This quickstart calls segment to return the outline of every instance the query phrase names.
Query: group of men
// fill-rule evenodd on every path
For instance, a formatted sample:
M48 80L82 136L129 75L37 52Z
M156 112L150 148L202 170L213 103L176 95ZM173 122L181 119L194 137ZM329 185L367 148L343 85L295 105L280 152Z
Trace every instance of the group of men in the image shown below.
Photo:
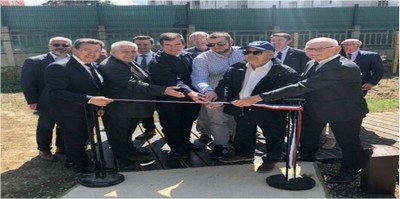
M84 38L78 39L73 43L68 38L60 37L51 38L49 42L50 53L26 59L22 69L21 85L30 108L39 112L37 139L40 158L56 162L56 157L50 152L53 126L57 123L57 153L65 153L70 167L74 166L74 171L84 173L93 172L93 164L85 152L88 136L87 130L92 124L91 104L102 118L109 143L121 170L130 171L136 161L148 162L153 160L152 154L134 146L131 136L141 121L146 131L135 139L145 139L155 135L153 112L157 110L164 135L174 158L188 159L191 151L202 151L202 148L190 142L190 134L193 123L197 119L197 127L201 134L200 140L205 143L215 142L209 158L228 163L254 160L257 127L261 128L266 141L263 162L256 172L267 172L273 170L277 162L281 161L287 125L287 112L254 107L254 103L263 102L280 104L287 97L305 97L303 125L298 157L302 160L314 162L314 154L318 150L322 130L328 122L343 153L341 171L327 181L333 183L349 183L355 179L355 175L361 167L362 148L359 136L362 119L368 111L363 92L377 84L383 73L382 63L376 53L359 51L361 44L356 38L341 42L347 54L352 54L352 58L339 55L341 48L336 40L329 38L316 38L306 42L305 51L290 47L291 37L286 33L276 33L271 36L271 41L253 41L242 47L234 46L234 41L227 32L194 32L189 38L194 47L186 49L184 37L177 33L162 33L159 38L161 48L157 53L151 52L155 40L148 36L137 36L131 41L117 41L111 45L110 55L104 59L99 59L105 44L97 39ZM234 153L229 153L230 144L234 149ZM223 106L221 102L233 102ZM355 64L361 59L363 64ZM157 99L164 103L154 103Z

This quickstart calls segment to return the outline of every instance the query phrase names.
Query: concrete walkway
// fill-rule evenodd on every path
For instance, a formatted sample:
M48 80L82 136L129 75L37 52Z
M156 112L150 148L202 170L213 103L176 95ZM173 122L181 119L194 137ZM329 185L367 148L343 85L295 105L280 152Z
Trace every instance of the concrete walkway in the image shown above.
M78 185L65 194L62 198L171 198L268 198L325 198L326 196L322 185L317 175L314 164L309 162L298 162L297 170L301 175L306 174L316 181L316 186L310 190L300 191L293 191L283 190L271 187L265 181L266 177L273 175L280 174L285 172L285 163L279 163L272 172L260 174L254 171L260 165L256 161L254 164L234 165L207 167L190 168L182 169L158 170L134 172L125 172L121 173L125 176L125 181L115 186L100 188L90 188Z

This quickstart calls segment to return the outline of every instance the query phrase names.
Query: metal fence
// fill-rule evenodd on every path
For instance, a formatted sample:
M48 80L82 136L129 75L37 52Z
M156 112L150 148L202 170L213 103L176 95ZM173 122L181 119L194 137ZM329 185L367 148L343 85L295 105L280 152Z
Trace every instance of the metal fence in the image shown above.
M48 39L55 36L64 36L73 40L84 37L99 38L98 36L101 32L95 29L80 30L76 29L70 29L66 30L10 30L11 39L15 54L16 53L38 53L47 52ZM131 41L134 36L139 35L147 35L151 36L155 39L156 44L153 50L159 49L158 39L160 34L164 32L177 32L187 37L187 29L171 29L120 29L104 30L106 44L107 44L107 48L114 42L121 40L126 40ZM360 39L363 43L363 49L386 49L394 47L394 39L396 30L392 29L388 30L360 30ZM345 30L287 30L282 32L294 33L298 33L298 48L304 48L306 42L311 39L317 37L329 37L338 40L339 42L351 37L352 28ZM238 30L234 31L224 30L215 30L218 31L225 31L229 32L235 41L235 45L241 46L252 41L263 40L269 41L270 35L274 32L270 30L266 31L253 30Z

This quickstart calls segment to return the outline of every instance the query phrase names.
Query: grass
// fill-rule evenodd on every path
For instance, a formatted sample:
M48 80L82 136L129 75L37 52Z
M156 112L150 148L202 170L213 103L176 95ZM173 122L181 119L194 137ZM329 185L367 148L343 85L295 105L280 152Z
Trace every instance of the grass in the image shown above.
M375 99L367 99L367 101L368 107L370 112L383 112L394 111L398 111L399 109L399 99L397 98L383 99L385 98L377 98Z
M12 93L21 92L20 81L18 80L1 80L1 93Z

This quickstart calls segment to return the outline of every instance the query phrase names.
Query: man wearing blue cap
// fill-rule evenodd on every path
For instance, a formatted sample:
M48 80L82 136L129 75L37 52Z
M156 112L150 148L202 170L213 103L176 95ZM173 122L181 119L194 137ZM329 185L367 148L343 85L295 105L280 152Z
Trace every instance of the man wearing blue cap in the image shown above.
M297 81L298 75L296 71L288 66L280 64L280 61L274 58L274 54L275 48L269 42L263 41L255 41L242 48L246 61L234 64L227 72L219 83L215 90L218 95L218 101L232 101L273 90L293 83ZM236 129L236 134L234 140L235 155L224 157L218 160L225 163L231 163L247 161L254 161L254 155L257 126L261 128L266 139L266 152L267 156L262 158L264 163L257 169L257 172L267 172L273 170L276 163L281 160L282 149L286 130L286 119L287 111L282 111L270 110L265 108L249 107L236 107L232 105L225 105L224 112L234 117L237 124ZM275 104L281 102L281 100L271 102ZM219 105L208 105L214 107Z

